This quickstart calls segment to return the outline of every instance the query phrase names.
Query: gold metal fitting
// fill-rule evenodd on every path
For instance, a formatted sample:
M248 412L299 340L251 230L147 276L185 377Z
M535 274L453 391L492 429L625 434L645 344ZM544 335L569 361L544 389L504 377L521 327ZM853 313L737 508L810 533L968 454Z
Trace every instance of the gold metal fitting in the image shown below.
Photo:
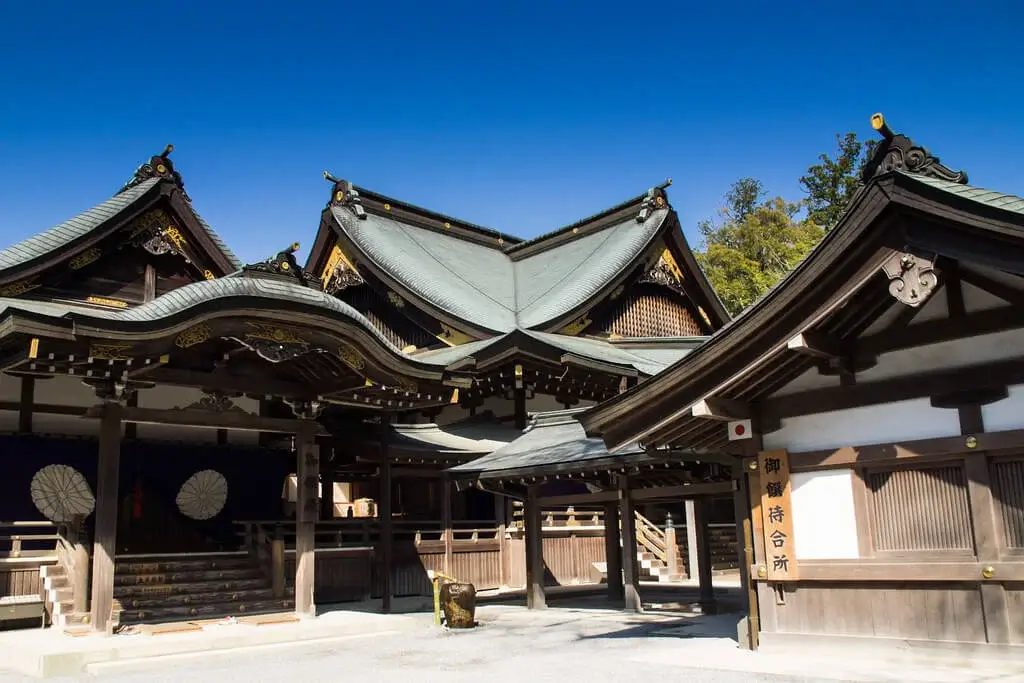
M987 579L991 579L995 573L995 568L992 565L986 566L982 569L982 574L983 578Z

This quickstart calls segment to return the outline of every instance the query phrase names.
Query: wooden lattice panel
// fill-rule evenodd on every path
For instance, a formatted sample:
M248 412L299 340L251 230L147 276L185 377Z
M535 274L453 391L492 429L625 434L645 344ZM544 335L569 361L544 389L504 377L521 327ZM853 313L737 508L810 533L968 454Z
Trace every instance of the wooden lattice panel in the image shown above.
M994 499L1000 518L1004 547L1014 549L1024 549L1024 460L1012 460L993 463L991 469L991 477Z
M964 469L960 464L932 467L871 471L866 474L870 499L875 550L879 552L919 552L957 550L968 551L974 549L970 509Z
M654 286L643 286L627 293L588 328L587 333L608 333L628 337L673 337L696 336L703 334L701 326L684 298L672 291Z
M367 285L346 288L338 296L365 316L393 344L400 349L412 345L423 348L436 344L438 340L406 317L390 302Z

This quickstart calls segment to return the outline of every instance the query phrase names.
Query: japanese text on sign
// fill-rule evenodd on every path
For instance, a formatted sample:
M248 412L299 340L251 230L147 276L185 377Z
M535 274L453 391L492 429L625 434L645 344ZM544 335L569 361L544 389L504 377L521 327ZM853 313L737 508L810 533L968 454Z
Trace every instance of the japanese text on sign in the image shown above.
M788 455L787 451L767 451L759 454L760 485L761 493L761 512L763 524L766 572L768 580L792 580L796 578L797 569L793 543L793 525L791 517L791 493Z

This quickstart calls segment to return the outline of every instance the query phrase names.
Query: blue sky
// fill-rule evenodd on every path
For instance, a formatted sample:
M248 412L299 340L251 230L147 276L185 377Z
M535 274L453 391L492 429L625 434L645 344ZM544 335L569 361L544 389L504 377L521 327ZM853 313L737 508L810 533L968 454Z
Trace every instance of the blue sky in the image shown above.
M868 119L875 110L953 167L968 169L973 184L1024 195L1024 54L1018 46L1024 5L1020 0L849 2L845 0L691 3L524 2L249 3L177 1L173 3L53 2L0 4L0 243L11 244L110 197L143 161L172 141L176 163L196 207L246 261L262 258L297 239L308 250L329 192L323 170L390 196L521 236L532 236L610 207L672 176L670 197L693 244L697 220L713 215L731 181L746 175L760 178L771 193L800 199L799 175L846 130L873 136Z

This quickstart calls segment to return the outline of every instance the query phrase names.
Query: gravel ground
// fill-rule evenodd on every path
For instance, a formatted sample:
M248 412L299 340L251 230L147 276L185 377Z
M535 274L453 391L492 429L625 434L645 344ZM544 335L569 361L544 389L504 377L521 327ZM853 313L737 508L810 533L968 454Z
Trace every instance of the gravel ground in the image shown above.
M227 653L171 657L160 660L94 665L87 676L61 681L101 679L126 683L160 683L164 681L215 682L370 680L374 683L546 682L631 683L642 681L691 681L695 683L799 683L823 681L938 681L958 683L1019 680L1003 677L1008 672L981 672L969 669L916 669L912 671L871 662L812 659L813 652L782 657L740 651L726 634L735 633L735 616L708 617L696 620L673 612L630 617L621 613L583 609L551 609L539 614L507 606L484 606L477 612L482 626L471 631L447 632L432 627L429 615L416 615L413 626L400 633L366 635L325 642L262 647ZM0 683L25 683L36 679L0 672Z

